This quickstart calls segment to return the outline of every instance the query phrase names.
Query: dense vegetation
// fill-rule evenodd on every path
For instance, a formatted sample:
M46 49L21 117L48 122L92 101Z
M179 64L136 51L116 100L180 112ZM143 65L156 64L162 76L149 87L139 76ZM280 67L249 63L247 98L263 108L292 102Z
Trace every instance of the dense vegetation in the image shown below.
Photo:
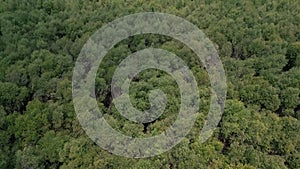
M215 1L211 0L131 1L115 0L111 1L59 0L0 0L0 7L0 168L207 168L300 168L300 41L300 3L296 0L253 0L241 1L229 0ZM196 25L214 42L225 68L228 82L228 91L225 111L221 121L213 136L203 144L198 143L198 136L209 108L210 92L210 84L205 70L200 62L189 48L179 42L167 37L156 35L146 35L131 37L121 42L107 55L99 68L96 83L96 93L99 107L104 110L107 121L116 129L130 136L141 137L155 135L166 129L175 119L180 101L178 87L172 77L163 72L155 70L144 71L135 78L131 85L131 100L136 107L142 110L149 108L148 91L158 87L168 95L168 104L165 113L155 122L147 124L138 124L131 122L118 114L110 99L110 80L117 65L129 54L148 47L157 47L174 52L186 62L195 74L199 87L201 102L200 112L195 126L186 138L172 150L155 157L143 159L132 159L116 156L103 150L90 140L80 126L73 108L71 84L73 67L80 50L88 38L103 25L121 16L143 11L165 12L182 17Z

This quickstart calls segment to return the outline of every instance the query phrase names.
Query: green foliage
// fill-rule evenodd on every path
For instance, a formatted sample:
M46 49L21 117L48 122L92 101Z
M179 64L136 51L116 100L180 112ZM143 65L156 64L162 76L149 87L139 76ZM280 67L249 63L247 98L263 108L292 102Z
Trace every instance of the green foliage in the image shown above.
M0 152L0 168L167 168L239 168L243 169L266 168L300 168L300 140L299 136L300 126L300 31L300 6L298 1L270 1L256 0L246 1L224 0L220 1L204 0L185 1L181 0L162 1L157 0L147 1L143 0L133 1L106 0L102 1L67 0L2 0L0 4ZM176 120L180 105L180 95L178 86L171 76L159 70L148 70L140 73L132 80L130 88L130 98L134 107L141 110L149 109L149 92L154 89L161 89L166 95L168 100L165 112L155 121L145 124L138 124L130 121L120 115L111 101L110 83L115 69L125 57L139 50L151 47L164 49L174 53L183 59L192 71L198 84L201 99L198 116L195 125L185 139L171 150L158 156L144 159L131 159L115 156L95 145L86 135L76 117L72 101L72 71L77 57L88 38L100 27L117 18L133 13L144 12L165 12L183 17L198 26L215 44L226 71L228 89L226 106L221 122L210 139L201 145L197 140L209 109L210 97L210 81L202 63L187 46L169 37L151 34L134 36L124 40L114 46L105 57L99 67L95 81L95 92L99 108L103 111L105 119L115 129L127 135L137 137L151 137L164 131Z

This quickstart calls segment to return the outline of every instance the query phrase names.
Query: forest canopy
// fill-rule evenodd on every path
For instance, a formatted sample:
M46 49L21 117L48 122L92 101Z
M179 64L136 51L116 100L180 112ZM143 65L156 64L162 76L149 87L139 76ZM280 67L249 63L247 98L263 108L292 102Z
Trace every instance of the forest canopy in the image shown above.
M226 0L175 0L165 1L153 0L149 1L143 0L132 1L110 0L0 0L0 7L0 168L178 168L242 168L246 169L263 168L300 168L300 14L300 3L296 0L248 0L244 1ZM138 12L160 12L172 14L183 18L199 27L214 44L222 61L226 74L228 90L225 109L220 123L212 136L204 143L199 143L198 138L209 109L210 97L210 82L204 66L194 53L184 44L167 36L148 34L130 37L120 42L106 55L97 72L95 92L98 105L108 123L115 129L124 134L134 137L151 137L164 131L175 121L180 105L180 93L175 81L167 73L153 69L139 73L130 84L130 98L133 106L140 110L148 109L150 105L148 98L150 90L159 89L165 92L168 100L164 113L154 122L143 124L134 123L121 116L111 102L110 83L115 69L125 57L137 51L151 47L160 48L174 53L185 61L195 76L198 85L200 100L200 107L196 123L185 139L169 151L154 157L142 159L134 159L117 156L100 148L87 136L76 117L72 100L72 75L74 66L81 49L91 35L104 25L118 18Z

